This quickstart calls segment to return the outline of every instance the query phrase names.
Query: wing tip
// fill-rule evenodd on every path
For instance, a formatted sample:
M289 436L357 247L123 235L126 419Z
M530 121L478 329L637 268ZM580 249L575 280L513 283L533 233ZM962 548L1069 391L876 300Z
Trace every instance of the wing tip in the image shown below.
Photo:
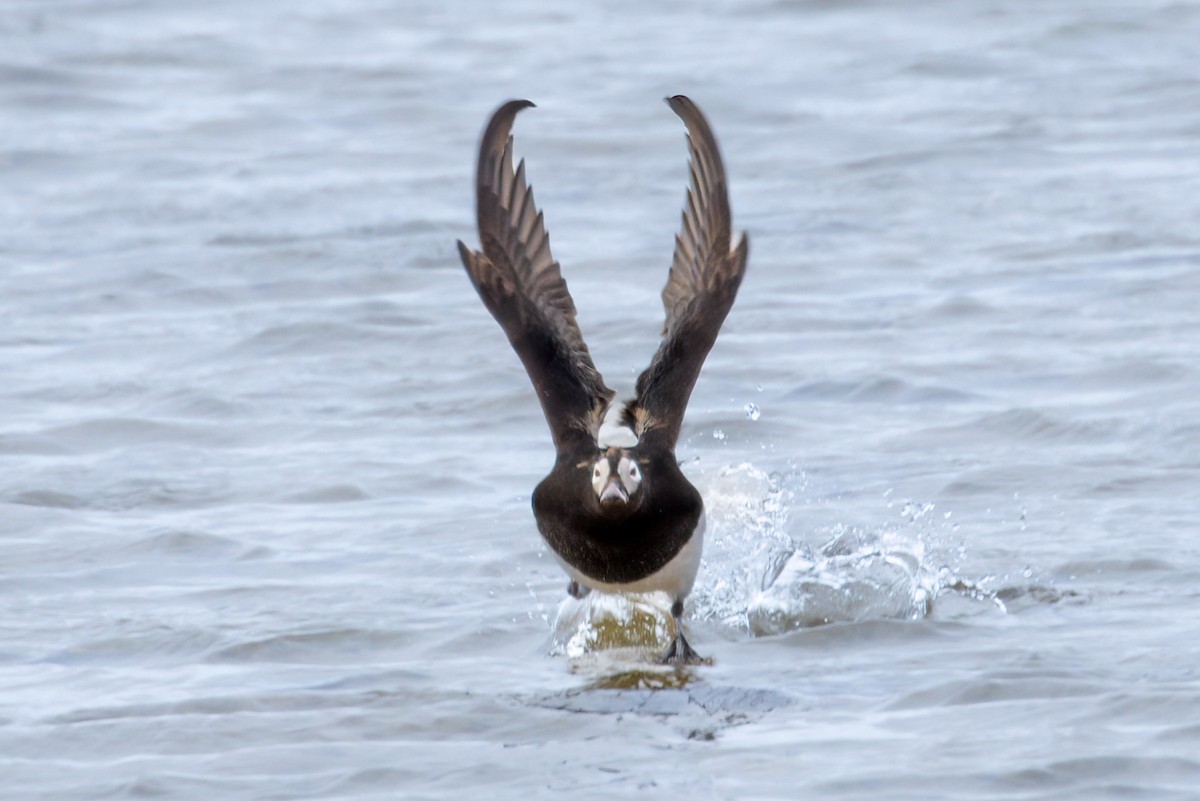
M525 108L537 107L535 103L527 99L512 99L502 104L497 110L496 114L503 112L509 113L514 115Z
M503 124L506 129L511 126L512 121L518 113L527 108L536 108L536 104L529 100L525 99L514 99L505 102L494 112L489 127L492 127L498 123Z
M537 106L532 102L526 99L515 99L503 103L492 115L486 127L481 141L480 154L480 173L481 180L483 175L482 171L487 161L486 155L492 151L502 151L508 139L513 122L517 114L524 109Z
M696 103L684 95L676 95L665 99L672 110L684 123L687 130L690 151L693 155L693 164L701 169L700 175L707 180L724 181L724 167L714 131L707 118Z
M694 106L694 103L685 95L680 94L663 98L666 103L679 114L679 110L688 106Z
M674 95L663 99L675 114L683 120L689 129L696 125L705 126L705 120L704 116L695 102L685 95Z

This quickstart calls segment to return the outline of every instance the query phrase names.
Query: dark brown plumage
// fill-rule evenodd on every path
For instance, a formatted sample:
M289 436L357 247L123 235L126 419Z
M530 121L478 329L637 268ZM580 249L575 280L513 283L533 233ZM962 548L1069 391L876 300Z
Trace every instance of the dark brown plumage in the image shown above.
M575 307L550 248L544 222L526 182L523 161L513 170L511 127L517 112L534 104L523 100L508 101L495 112L483 134L477 171L477 217L482 251L458 244L463 263L484 304L500 324L532 380L558 452L554 468L532 495L538 528L571 578L573 595L581 586L607 591L667 591L672 597L677 636L663 661L681 663L699 660L684 638L679 618L697 571L704 523L702 498L679 469L674 452L686 406L702 366L733 303L745 270L748 242L744 235L734 249L724 166L710 126L698 108L684 96L674 96L666 101L687 125L690 159L690 183L667 283L662 293L666 316L663 339L648 368L637 379L635 399L626 404L619 417L637 439L636 445L615 448L601 441L600 427L614 396L595 367L575 319Z

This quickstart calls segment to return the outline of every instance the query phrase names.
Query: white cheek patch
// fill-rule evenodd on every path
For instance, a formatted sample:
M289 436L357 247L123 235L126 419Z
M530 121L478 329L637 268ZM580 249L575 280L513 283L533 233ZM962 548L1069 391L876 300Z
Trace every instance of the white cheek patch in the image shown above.
M618 464L618 471L622 485L629 494L633 494L639 486L642 477L640 468L637 462L627 457L622 457Z
M595 493L599 497L602 493L607 483L610 472L610 467L607 460L601 460L594 465L592 475L592 482Z

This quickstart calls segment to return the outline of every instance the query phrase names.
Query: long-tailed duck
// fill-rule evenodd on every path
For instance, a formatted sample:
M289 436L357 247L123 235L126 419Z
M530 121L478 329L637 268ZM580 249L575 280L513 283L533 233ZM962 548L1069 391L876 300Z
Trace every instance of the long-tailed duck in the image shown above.
M532 504L538 528L571 579L568 590L579 598L591 589L615 593L662 591L671 596L676 635L661 662L676 665L702 661L685 639L681 623L684 600L693 587L700 560L705 514L700 494L681 472L674 452L686 406L702 366L733 303L745 269L749 242L744 234L734 247L725 171L712 130L697 106L683 95L666 99L688 128L690 182L668 279L662 295L666 313L663 339L648 368L637 378L635 399L620 405L595 367L576 322L576 310L550 246L542 218L526 181L523 159L514 171L511 129L516 113L535 104L523 99L507 102L494 113L483 134L477 169L477 216L482 252L457 242L463 263L485 306L500 324L531 377L558 454L552 472L534 489Z

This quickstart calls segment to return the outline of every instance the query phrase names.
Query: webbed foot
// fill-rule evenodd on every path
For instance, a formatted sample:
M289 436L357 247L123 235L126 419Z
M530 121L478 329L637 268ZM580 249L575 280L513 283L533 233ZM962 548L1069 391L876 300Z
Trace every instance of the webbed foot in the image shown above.
M681 632L676 636L671 645L660 660L660 664L678 666L704 664L711 664L712 660L700 656L689 644Z
M701 656L692 648L685 638L682 627L683 603L681 599L675 601L672 606L671 612L675 626L675 637L667 651L660 659L660 664L677 666L704 664L712 664L712 660Z

